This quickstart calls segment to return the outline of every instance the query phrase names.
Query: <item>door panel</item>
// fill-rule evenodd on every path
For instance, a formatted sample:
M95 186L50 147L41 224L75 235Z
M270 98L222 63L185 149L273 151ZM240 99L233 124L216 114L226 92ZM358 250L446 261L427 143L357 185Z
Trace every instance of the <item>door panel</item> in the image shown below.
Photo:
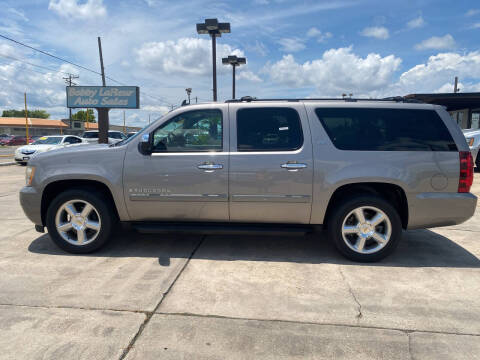
M167 148L162 151L146 156L141 154L138 150L138 140L128 148L125 161L124 177L125 199L130 217L135 221L157 220L170 221L225 221L229 220L228 199L228 135L227 111L223 111L221 106L212 107L207 105L205 109L218 109L223 119L223 131L219 134L209 129L205 122L196 122L192 125L185 125L190 119L185 112L177 111L172 113L158 128L163 128L155 132L158 148ZM177 121L181 126L166 126L179 116L184 116L185 120ZM212 133L222 141L214 144L207 139ZM202 151L213 147L215 151ZM208 128L198 128L198 123Z
M230 195L230 220L241 222L300 223L309 223L311 210L313 170L312 151L309 128L303 104L289 104L274 107L294 109L298 115L301 126L299 130L304 135L296 150L280 151L281 147L288 147L288 143L297 144L292 139L282 140L285 136L282 131L287 132L292 130L292 123L281 124L266 130L265 125L268 116L281 117L281 112L276 115L269 115L268 111L258 119L252 119L244 129L239 128L241 143L237 145L237 111L241 109L241 104L230 104L229 111L231 122L230 135L231 139L230 150L230 173L229 177ZM247 108L265 108L265 105L253 104ZM256 131L255 127L260 123L265 127ZM256 151L263 147L269 151Z

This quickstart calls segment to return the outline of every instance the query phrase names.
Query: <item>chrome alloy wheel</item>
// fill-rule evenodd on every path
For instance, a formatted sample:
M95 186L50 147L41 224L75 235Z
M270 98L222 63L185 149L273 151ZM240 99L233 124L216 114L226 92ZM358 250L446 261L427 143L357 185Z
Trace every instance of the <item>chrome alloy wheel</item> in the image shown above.
M55 219L55 225L58 232L61 237L70 244L79 246L88 244L95 240L99 233L101 228L101 221L98 212L92 204L84 200L70 200L59 207Z
M342 224L342 236L344 241L349 248L358 253L365 254L369 254L377 252L386 246L390 239L392 231L392 227L389 217L381 210L372 206L364 206L352 210L345 218Z

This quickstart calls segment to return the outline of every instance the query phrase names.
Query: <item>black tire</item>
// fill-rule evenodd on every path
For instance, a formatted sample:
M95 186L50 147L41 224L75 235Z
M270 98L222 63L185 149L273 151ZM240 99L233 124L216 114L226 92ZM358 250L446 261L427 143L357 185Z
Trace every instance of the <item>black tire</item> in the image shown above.
M381 260L390 254L397 247L402 235L402 226L400 217L396 209L388 202L382 198L373 194L359 194L342 199L334 209L331 215L327 221L327 227L328 237L335 245L339 252L347 258L354 261L361 262L373 262ZM360 207L370 207L374 207L382 211L387 216L390 221L391 227L391 233L389 241L381 249L376 252L368 254L358 252L350 248L346 243L342 235L342 228L345 218L354 210Z
M107 243L110 238L112 231L117 220L110 200L100 192L94 189L79 188L65 191L56 196L49 206L46 215L46 225L50 236L54 243L62 249L68 252L77 254L90 253L98 249ZM57 212L62 205L69 201L78 199L92 204L99 216L101 225L97 236L92 242L81 245L75 245L68 242L59 234L55 222Z

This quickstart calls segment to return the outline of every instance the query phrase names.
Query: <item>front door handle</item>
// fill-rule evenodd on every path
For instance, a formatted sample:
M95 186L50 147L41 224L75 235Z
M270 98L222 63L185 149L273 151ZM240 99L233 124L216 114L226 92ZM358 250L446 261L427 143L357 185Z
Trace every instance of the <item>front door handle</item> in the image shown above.
M307 167L307 165L303 163L293 163L287 162L289 163L282 164L281 167L289 171L297 171L301 169L303 169Z
M203 164L197 165L198 169L204 170L207 172L214 172L212 171L223 169L223 165L222 164L205 163Z

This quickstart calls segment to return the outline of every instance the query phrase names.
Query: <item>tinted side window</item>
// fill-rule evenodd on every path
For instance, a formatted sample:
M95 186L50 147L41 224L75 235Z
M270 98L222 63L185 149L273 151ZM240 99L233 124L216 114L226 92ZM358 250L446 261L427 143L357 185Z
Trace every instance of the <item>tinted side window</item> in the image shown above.
M73 144L81 142L79 141L81 140L74 137L68 137L63 141L66 143Z
M317 108L315 112L333 143L338 149L345 150L390 151L457 151L457 147L444 123L435 111L431 110L391 109L339 108Z
M297 111L291 108L248 108L238 110L237 115L237 151L290 151L298 149L303 145L303 135L299 116Z
M122 134L117 132L109 132L108 135L108 137L116 139L123 139Z
M183 113L171 119L159 127L153 134L153 144L154 152L188 152L211 151L222 151L223 147L223 131L222 114L220 110L197 110Z

